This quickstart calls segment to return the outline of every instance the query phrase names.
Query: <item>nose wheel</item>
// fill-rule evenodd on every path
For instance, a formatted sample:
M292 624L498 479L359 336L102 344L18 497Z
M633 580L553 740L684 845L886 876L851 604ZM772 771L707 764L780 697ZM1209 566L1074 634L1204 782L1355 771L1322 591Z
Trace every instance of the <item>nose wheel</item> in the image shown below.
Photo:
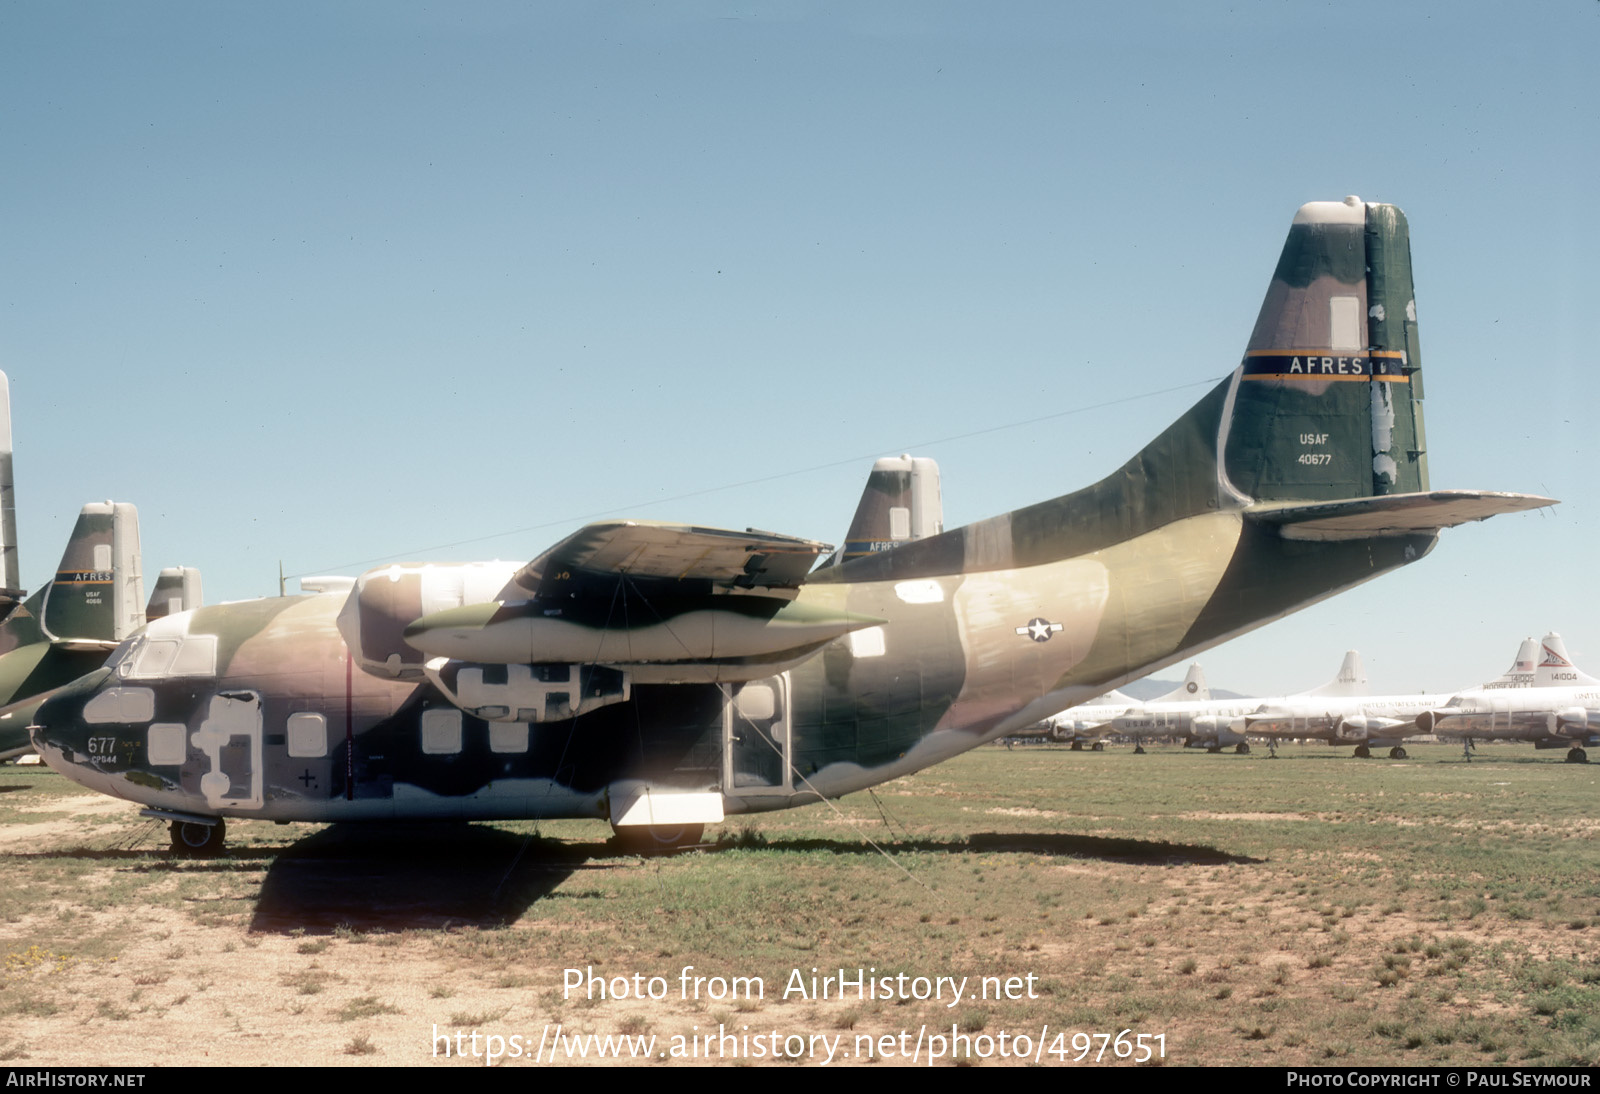
M226 830L224 821L219 817L214 824L175 820L170 823L171 847L173 853L182 857L199 858L214 857L222 853L225 844Z

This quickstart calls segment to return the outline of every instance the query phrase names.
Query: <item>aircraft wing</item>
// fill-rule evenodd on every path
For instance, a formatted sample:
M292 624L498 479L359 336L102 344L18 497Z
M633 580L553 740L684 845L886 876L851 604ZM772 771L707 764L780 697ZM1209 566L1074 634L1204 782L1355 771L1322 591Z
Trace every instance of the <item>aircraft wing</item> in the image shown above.
M1507 513L1524 511L1556 504L1554 499L1525 494L1456 490L1384 495L1324 503L1302 504L1257 504L1246 508L1246 515L1257 522L1277 525L1283 538L1324 541L1432 533L1444 528Z
M424 614L402 624L401 641L427 658L422 670L457 704L472 711L512 709L512 704L476 700L478 665L510 665L524 675L537 665L573 665L610 671L623 689L634 683L743 682L779 673L847 633L883 624L883 619L796 600L797 591L818 556L832 549L828 544L755 530L740 531L650 522L620 521L587 525L524 566L493 600L470 601ZM585 692L608 686L590 681ZM468 683L452 683L452 672Z
M738 531L689 525L638 521L614 521L590 524L550 548L518 572L513 582L529 595L571 592L570 582L585 574L666 579L672 581L702 581L722 590L737 588L796 589L819 557L832 549L829 544L757 530Z

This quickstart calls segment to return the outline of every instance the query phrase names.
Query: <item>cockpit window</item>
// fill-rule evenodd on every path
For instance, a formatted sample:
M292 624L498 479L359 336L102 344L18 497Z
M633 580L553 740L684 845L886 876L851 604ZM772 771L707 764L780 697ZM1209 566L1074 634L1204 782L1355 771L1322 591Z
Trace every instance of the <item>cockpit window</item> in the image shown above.
M182 645L182 640L177 638L148 639L134 661L134 665L131 675L142 677L163 676L167 674Z
M153 636L148 634L134 637L108 661L122 679L156 679L174 677L214 676L216 672L217 636L202 634Z

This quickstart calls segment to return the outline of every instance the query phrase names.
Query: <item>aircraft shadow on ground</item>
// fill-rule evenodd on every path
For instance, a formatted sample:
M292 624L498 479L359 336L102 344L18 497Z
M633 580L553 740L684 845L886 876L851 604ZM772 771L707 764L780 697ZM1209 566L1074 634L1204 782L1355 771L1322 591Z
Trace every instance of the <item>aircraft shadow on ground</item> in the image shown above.
M648 860L607 840L580 843L515 834L483 825L416 824L332 825L286 847L234 847L217 860L184 859L141 845L153 831L142 830L118 847L12 854L8 858L69 858L121 863L137 872L232 875L242 863L255 863L266 871L249 927L253 932L322 934L344 929L366 932L501 926L519 920L534 903L553 894L571 875L585 870L638 869ZM1253 864L1263 861L1199 845L1054 833L990 833L955 839L868 842L865 838L733 838L692 849L697 854L755 851L866 856L930 853L1037 854L1140 864L1182 865Z
M1130 863L1174 865L1258 864L1264 860L1228 853L1209 846L1182 844L1165 841L1102 837L1056 833L1013 834L1009 833L977 833L967 838L969 850L986 852L1003 851L1038 853Z
M705 848L711 852L755 846L775 851L827 851L843 855L893 854L912 852L954 853L975 852L989 854L1011 853L1040 854L1111 861L1171 865L1249 864L1264 861L1221 851L1211 847L1157 841L1100 837L1058 833L976 833L957 840L896 840L871 844L861 840L800 839L769 839L753 845L736 841L730 845Z
M500 926L518 920L536 901L549 896L573 874L584 870L637 868L641 857L607 842L576 843L512 834L481 826L417 825L331 826L273 855L251 925L254 931L322 933L342 928L364 931ZM1120 862L1171 865L1251 864L1262 861L1205 846L1053 833L977 833L963 839L902 841L875 845L859 839L778 839L755 843L739 840L700 846L698 853L715 854L736 850L766 850L774 853L822 851L839 855L926 853L1042 854Z
M268 867L250 927L254 931L323 933L341 928L363 931L392 931L466 926L493 927L516 921L535 901L547 896L576 871L604 867L590 862L586 850L558 841L503 832L481 825L333 825L276 853Z

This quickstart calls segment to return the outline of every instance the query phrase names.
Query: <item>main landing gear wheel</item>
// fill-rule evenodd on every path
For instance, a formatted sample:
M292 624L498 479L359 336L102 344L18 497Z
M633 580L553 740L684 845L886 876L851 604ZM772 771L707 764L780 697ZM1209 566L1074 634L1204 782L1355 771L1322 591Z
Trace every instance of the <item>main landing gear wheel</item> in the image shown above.
M1391 759L1403 760L1408 758L1408 754L1405 748L1400 746L1396 746L1390 749L1389 755Z
M681 825L633 826L615 829L614 843L617 848L628 853L646 855L671 853L685 847L696 845L701 841L704 829L704 824L686 824Z
M1565 762L1569 763L1584 764L1588 763L1586 752L1583 748L1573 747L1566 755Z
M1101 752L1105 750L1105 746L1104 742L1096 742L1091 745L1091 750L1097 752Z
M220 818L213 824L175 820L170 823L171 847L173 853L184 857L199 858L215 857L223 852L226 836L225 822Z
M1074 740L1070 746L1070 750L1075 751L1083 751L1083 743L1080 741Z
M1370 758L1371 754L1369 746L1361 745L1355 748L1354 755L1355 758Z
M1235 753L1239 755L1246 755L1250 754L1251 750L1248 743L1239 743L1235 749Z

